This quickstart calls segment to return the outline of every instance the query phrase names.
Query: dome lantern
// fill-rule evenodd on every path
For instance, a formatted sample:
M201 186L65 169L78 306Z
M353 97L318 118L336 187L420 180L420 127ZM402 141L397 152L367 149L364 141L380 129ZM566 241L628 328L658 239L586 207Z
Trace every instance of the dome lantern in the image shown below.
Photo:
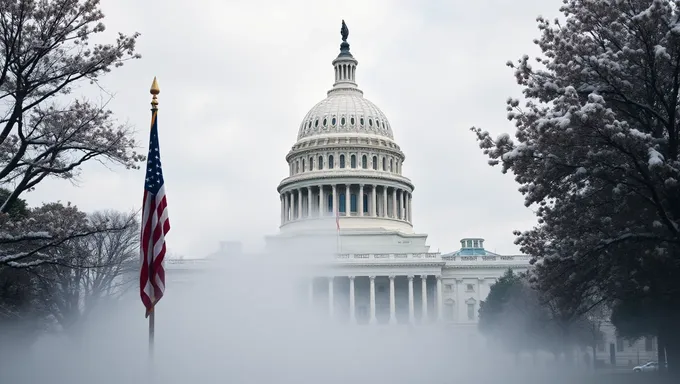
M333 85L333 89L328 92L329 94L335 90L340 89L353 89L358 91L356 80L356 69L358 62L350 52L350 46L347 40L349 34L349 30L343 19L341 30L342 42L340 46L340 52L336 59L332 62L335 72L335 81Z

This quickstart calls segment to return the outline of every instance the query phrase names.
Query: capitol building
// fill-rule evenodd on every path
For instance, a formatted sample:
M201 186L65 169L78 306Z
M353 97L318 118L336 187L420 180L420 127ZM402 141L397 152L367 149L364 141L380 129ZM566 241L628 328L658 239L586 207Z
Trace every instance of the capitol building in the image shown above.
M402 171L406 157L395 137L401 127L393 127L381 109L366 98L358 85L359 62L350 51L347 26L343 22L339 55L332 61L332 85L325 98L312 107L299 124L297 139L286 156L288 174L277 187L280 197L280 225L278 233L266 237L265 256L275 254L279 257L302 253L313 267L305 283L306 297L310 305L338 321L366 325L436 323L463 326L475 326L480 302L486 298L492 285L509 267L519 272L529 268L529 257L522 255L501 255L485 250L484 238L465 238L460 240L460 249L447 253L431 252L426 234L416 232L418 196L414 184ZM169 280L181 278L211 266L210 258L195 260L166 260Z

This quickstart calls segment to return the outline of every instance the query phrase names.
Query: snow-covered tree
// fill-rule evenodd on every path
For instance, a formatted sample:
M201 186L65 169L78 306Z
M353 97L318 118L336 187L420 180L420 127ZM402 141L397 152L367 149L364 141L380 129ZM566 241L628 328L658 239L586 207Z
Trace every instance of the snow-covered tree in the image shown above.
M514 141L507 134L494 138L486 131L473 127L481 147L489 157L491 165L502 164L503 172L512 171L528 206L536 205L539 222L537 228L517 234L522 249L553 268L558 288L571 287L582 293L591 290L611 300L627 300L642 296L654 296L676 325L680 320L680 144L680 45L679 0L565 0L561 10L564 15L563 21L538 18L541 37L535 41L542 51L534 67L526 55L515 63L509 62L526 100L522 108L518 99L508 99L508 117L517 128ZM680 333L677 329L665 331L669 368L680 373Z
M82 164L92 159L119 164L127 168L134 168L143 157L136 153L130 127L117 123L111 112L103 106L78 97L72 91L81 84L96 83L101 76L122 65L125 61L140 57L134 50L138 34L129 35L119 34L111 44L91 43L92 38L105 31L99 0L0 0L0 98L3 102L0 112L0 186L11 192L0 199L0 216L5 214L22 193L35 188L44 179L50 177L70 179L78 175ZM27 239L16 238L22 234L12 230L11 225L21 225L0 217L0 240L8 240L8 232L13 232L13 241L31 240L39 234L27 227ZM48 227L39 236L54 241L60 241Z

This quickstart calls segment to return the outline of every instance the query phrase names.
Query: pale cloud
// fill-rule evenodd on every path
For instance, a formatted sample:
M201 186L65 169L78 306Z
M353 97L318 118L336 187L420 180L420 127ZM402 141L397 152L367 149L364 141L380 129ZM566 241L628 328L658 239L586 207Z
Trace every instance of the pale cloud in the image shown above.
M539 35L535 23L536 15L557 16L561 0L483 1L472 2L383 0L312 1L235 0L158 1L107 0L103 2L109 32L142 32L138 46L143 58L109 74L101 84L116 95L110 105L120 120L134 123L139 141L146 148L149 119L149 85L156 75L161 86L159 124L162 155L173 229L167 238L171 252L197 258L213 251L220 240L242 240L250 251L260 248L263 235L277 232L280 202L275 188L288 171L285 156L295 140L301 119L332 85L333 71L331 64L339 49L340 18L349 25L351 50L359 62L356 78L366 97L376 103L389 118L397 141L406 154L404 173L416 183L413 205L416 231L429 234L432 250L453 251L463 236L483 236L490 249L506 253L517 252L512 229L527 229L535 223L532 212L525 207L512 177L488 166L468 127L476 124L494 133L515 132L505 116L505 98L521 94L505 61L538 52L531 40ZM144 170L130 171L87 165L77 187L65 181L48 181L26 196L31 204L52 200L72 201L83 209L140 209Z

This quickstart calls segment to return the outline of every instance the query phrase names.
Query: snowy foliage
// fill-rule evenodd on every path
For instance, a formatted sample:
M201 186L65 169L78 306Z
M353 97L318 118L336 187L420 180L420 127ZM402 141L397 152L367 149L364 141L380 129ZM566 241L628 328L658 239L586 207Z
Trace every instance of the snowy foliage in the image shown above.
M538 204L539 227L519 234L518 241L526 252L537 257L574 258L575 265L581 265L586 253L593 263L631 244L645 243L647 250L636 255L639 261L648 254L671 258L680 243L680 165L678 157L680 66L680 28L675 3L660 0L608 1L569 0L562 8L567 20L562 24L538 18L542 36L537 42L544 54L536 59L544 69L533 69L526 55L511 66L527 100L523 109L515 99L508 100L509 119L516 123L516 142L506 134L493 139L488 132L473 128L491 164L502 164L504 170L513 172L528 205Z
M52 246L59 247L70 239L85 236L99 229L89 228L84 219L84 214L73 207L52 205L32 210L30 218L16 218L10 211L23 193L36 188L40 182L49 177L71 179L78 175L82 164L91 160L113 163L134 169L145 158L136 152L136 144L131 136L131 129L116 122L111 112L99 105L80 99L72 94L74 88L86 82L96 83L101 76L120 66L127 60L139 58L135 50L137 34L129 36L121 34L110 44L94 44L89 41L105 30L98 0L0 0L0 97L3 101L0 111L4 116L0 121L0 188L10 191L0 196L0 265L23 267L49 262L58 263L58 249L50 250Z
M6 214L0 214L0 264L12 267L26 267L35 266L46 263L63 263L64 250L68 248L68 242L76 238L85 236L107 229L103 227L98 228L90 225L87 219L87 215L70 204L50 203L37 208L31 209L27 217L13 218Z
M677 308L680 284L680 188L680 123L680 26L679 19L680 1L654 0L565 0L561 9L566 21L537 19L541 37L535 41L542 51L534 69L527 55L508 65L514 69L516 80L523 89L525 105L512 98L507 101L508 118L518 128L513 138L506 134L494 138L482 129L472 128L491 165L501 164L503 172L512 171L528 206L537 206L538 225L531 230L517 233L517 243L538 261L532 282L558 302L560 311L579 312L589 305L588 298L598 297L610 300L639 300L642 296L658 298L657 305ZM679 349L676 362L674 366L680 369Z
M77 174L81 165L90 159L107 160L131 168L144 158L135 152L135 143L130 137L130 129L115 122L110 112L99 106L72 96L73 87L84 81L96 82L100 76L123 64L127 60L140 57L135 52L137 34L130 36L120 34L113 44L91 44L89 39L105 30L98 0L0 0L1 18L0 30L0 97L3 101L2 112L4 116L0 123L0 186L11 189L13 193L4 201L0 201L0 212L6 212L7 206L24 192L33 188L46 177L72 178Z

